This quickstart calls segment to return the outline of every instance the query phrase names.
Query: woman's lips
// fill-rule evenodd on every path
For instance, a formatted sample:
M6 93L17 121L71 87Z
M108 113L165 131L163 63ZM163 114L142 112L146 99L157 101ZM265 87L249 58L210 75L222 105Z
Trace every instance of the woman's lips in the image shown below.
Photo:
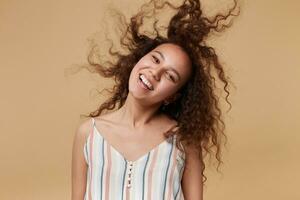
M146 85L139 79L141 78L138 78L138 84L143 88L148 91L150 91Z

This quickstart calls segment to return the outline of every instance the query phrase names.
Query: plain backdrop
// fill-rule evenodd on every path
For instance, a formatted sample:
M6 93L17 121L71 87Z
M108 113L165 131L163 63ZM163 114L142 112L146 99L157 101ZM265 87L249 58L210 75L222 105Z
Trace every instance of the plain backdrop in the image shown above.
M144 1L130 0L114 1L94 0L61 0L57 1L33 0L0 0L0 134L0 200L61 200L70 199L71 187L71 152L74 133L77 127L83 119L79 117L94 110L106 97L97 95L95 91L111 85L112 81L100 77L85 70L70 76L65 76L65 69L75 64L85 63L88 50L88 38L97 32L102 34L104 21L112 26L112 16L107 15L107 8L112 7L121 10L128 16L136 12ZM221 168L222 173L217 173L213 166L209 167L206 172L208 179L204 188L204 200L251 200L255 199L290 200L300 200L300 166L299 154L300 146L300 96L299 92L300 78L300 33L299 18L300 2L295 0L249 0L241 2L241 13L231 28L213 40L214 44L227 73L237 88L232 88L230 98L233 108L225 116L228 144L223 154L224 164ZM206 5L211 4L210 12L218 8L226 7L224 1L206 1ZM107 50L107 45L103 45L103 51ZM229 107L224 104L224 111Z

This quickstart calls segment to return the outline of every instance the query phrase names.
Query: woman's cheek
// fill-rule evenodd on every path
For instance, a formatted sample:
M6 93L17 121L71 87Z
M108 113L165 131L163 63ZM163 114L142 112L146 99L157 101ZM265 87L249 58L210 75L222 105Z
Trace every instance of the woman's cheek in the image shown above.
M170 96L171 95L176 92L176 88L172 87L164 86L166 87L161 87L159 91L160 91L161 96L165 97L165 98Z

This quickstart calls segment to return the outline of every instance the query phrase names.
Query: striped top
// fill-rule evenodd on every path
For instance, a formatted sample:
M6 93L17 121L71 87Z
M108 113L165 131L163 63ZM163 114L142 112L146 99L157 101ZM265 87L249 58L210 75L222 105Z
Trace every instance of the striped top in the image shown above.
M94 118L92 118L93 128L84 145L84 154L85 160L88 166L87 173L87 179L86 190L84 200L184 200L181 184L181 181L185 164L185 154L175 146L176 135L171 136L162 142L150 151L134 161L129 161L103 137L96 127Z

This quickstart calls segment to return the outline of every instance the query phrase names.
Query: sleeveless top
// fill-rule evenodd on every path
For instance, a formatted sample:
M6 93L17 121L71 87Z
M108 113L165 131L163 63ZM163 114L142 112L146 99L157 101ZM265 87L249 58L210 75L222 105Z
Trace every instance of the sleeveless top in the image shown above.
M93 127L91 132L85 142L83 151L85 160L88 166L87 171L87 180L84 200L184 200L183 192L181 185L181 181L185 164L185 153L179 150L175 145L176 135L171 136L159 144L147 153L141 156L135 161L128 160L103 137L96 127L94 118L92 118Z

